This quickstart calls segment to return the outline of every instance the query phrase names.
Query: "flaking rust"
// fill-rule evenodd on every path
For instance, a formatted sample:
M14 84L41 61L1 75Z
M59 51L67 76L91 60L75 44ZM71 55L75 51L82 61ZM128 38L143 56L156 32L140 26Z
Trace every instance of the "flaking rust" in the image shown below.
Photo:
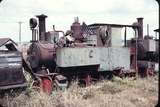
M26 87L27 86L25 78L23 74L22 57L22 56L21 52L18 51L16 47L17 44L12 40L8 38L1 38L0 41L0 90L10 89Z

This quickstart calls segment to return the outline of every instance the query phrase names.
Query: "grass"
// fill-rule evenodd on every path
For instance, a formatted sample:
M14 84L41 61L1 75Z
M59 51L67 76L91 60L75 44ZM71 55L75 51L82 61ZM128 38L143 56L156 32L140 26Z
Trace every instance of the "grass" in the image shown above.
M103 80L93 85L83 88L80 87L76 85L76 83L72 85L69 89L63 91L57 90L59 91L53 91L51 95L50 96L42 92L35 91L31 88L28 88L25 92L20 94L13 98L9 96L6 96L5 99L7 99L7 103L4 105L8 105L10 107L154 107L157 102L158 92L158 84L157 77L153 77L142 79L135 79L127 78L123 79L116 77L114 77L111 81L107 80Z

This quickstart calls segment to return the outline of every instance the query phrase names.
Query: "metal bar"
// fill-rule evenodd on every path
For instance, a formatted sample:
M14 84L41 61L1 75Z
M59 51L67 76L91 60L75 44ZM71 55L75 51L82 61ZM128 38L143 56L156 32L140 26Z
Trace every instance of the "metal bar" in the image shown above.
M14 85L4 86L0 86L0 90L3 90L13 88L11 89L21 87L27 87L28 83L24 83L22 84Z
M127 42L126 44L127 40L126 42L127 31L127 27L125 27L125 31L124 38L124 45L126 48Z
M143 39L143 18L137 18L138 24L138 39Z
M117 24L113 24L101 23L96 23L94 24L88 25L89 27L94 26L104 26L108 25L112 27L133 27L138 28L138 26L132 25L127 25Z
M36 32L38 31L36 29L32 29L32 41L34 41L38 40L37 37Z
M137 47L138 49L137 41L138 37L137 36L137 30L135 28L135 36L136 40L135 49L135 65L136 69L135 67L136 71L137 75L138 75L137 62Z
M19 43L21 43L21 28L22 22L21 21L17 23L19 23Z
M149 37L149 24L147 24L147 34Z

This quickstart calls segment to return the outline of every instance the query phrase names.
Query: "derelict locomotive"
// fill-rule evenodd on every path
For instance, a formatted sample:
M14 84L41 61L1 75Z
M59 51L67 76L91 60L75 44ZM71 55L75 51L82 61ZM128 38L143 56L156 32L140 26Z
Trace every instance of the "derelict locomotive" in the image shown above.
M54 25L52 31L46 31L46 27L45 23L47 16L42 14L37 16L38 22L36 18L30 18L30 27L32 31L32 39L29 47L27 51L27 55L23 54L15 47L14 42L10 39L5 39L6 41L5 43L4 39L0 39L0 59L4 59L0 61L0 73L5 76L1 76L0 81L0 89L7 89L27 86L26 81L23 74L23 68L30 73L34 80L33 85L40 87L45 91L51 93L53 87L59 88L68 87L72 80L77 80L82 85L88 85L94 80L101 78L109 78L115 75L122 77L127 76L134 76L139 73L143 77L150 75L154 75L155 69L158 63L158 55L159 57L158 45L159 39L155 38L155 39L148 35L143 38L143 18L137 18L137 22L136 22L131 25L112 24L102 23L98 23L87 25L83 22L82 24L79 23L79 19L75 17L75 20L68 31L64 32L60 30L56 30ZM134 35L134 38L128 40L127 37L129 36L128 29L131 29ZM3 47L1 51L1 48L3 45L8 48L6 52ZM14 75L8 75L11 71ZM5 62L6 68L4 65Z
M156 50L156 41L150 38L144 39L143 36L143 18L137 18L138 21L131 25L109 24L99 23L88 25L84 23L81 25L79 22L78 18L75 18L75 22L72 24L71 29L64 33L63 31L55 30L53 25L53 31L46 32L45 20L47 16L42 14L38 16L37 15L38 21L34 18L30 18L30 27L32 31L32 39L31 44L28 50L28 56L26 61L29 65L32 72L36 75L45 75L40 77L45 77L44 81L54 82L60 86L64 86L64 83L70 83L74 79L78 79L82 83L86 85L90 84L92 80L101 76L105 76L109 74L110 77L113 74L120 76L129 75L135 75L137 70L141 71L140 73L144 74L153 73L155 66L156 61L157 63L158 54ZM135 36L132 40L127 40L127 28L132 28ZM125 29L123 36L124 42L122 46L122 29ZM37 28L37 23L39 23L38 26ZM36 34L38 30L38 35ZM48 76L46 79L46 74Z

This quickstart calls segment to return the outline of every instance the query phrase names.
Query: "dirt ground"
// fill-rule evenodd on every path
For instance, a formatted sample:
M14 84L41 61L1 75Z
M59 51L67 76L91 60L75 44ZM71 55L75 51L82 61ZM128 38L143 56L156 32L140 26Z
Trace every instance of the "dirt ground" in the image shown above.
M53 93L49 96L42 92L39 92L35 91L30 87L23 93L20 94L15 97L14 98L9 95L7 95L2 99L1 100L1 105L3 105L11 107L153 107L157 104L158 90L158 79L156 75L155 77L144 78L144 79L140 78L136 79L130 78L120 79L122 78L115 77L111 80L103 80L90 86L83 88L80 87L74 84L68 89L63 91L53 91Z

